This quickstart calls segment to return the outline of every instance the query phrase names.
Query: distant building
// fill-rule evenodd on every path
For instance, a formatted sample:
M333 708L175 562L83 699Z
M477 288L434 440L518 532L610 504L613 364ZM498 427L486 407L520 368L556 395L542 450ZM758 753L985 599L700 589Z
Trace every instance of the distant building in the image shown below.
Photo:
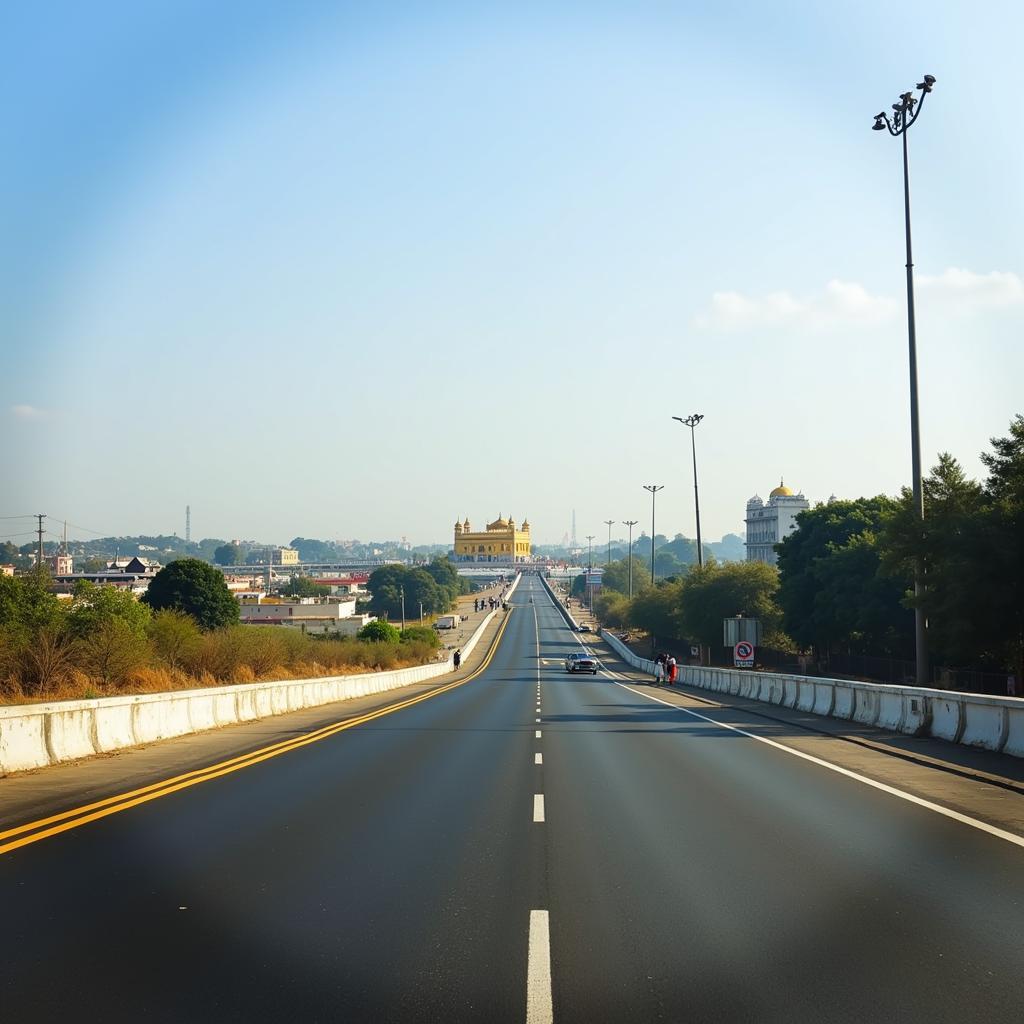
M356 600L340 600L321 601L309 599L305 600L287 601L276 598L268 598L254 593L238 594L241 623L286 626L302 629L307 632L349 632L343 624L346 620L363 617L355 615Z
M257 548L250 552L250 558L255 558L259 564L280 565L299 565L299 553L297 549L289 547L267 547L265 548Z
M54 575L54 582L58 589L69 588L81 580L103 585L110 585L139 594L145 593L151 580L161 568L160 564L149 559L133 557L131 558L119 558L107 563L106 569L95 572L83 572Z
M73 556L64 552L50 556L47 560L51 573L55 576L67 575L73 573Z
M757 495L748 500L746 507L746 560L776 565L778 559L774 547L797 528L796 519L800 512L809 508L810 504L802 493L795 494L780 480L780 485L771 491L767 503Z
M525 562L531 559L530 525L527 519L523 521L521 528L517 529L514 520L500 517L487 525L484 531L473 532L468 518L463 522L456 522L454 528L454 556L456 562Z
M0 566L0 576L9 576L13 577L15 574L15 566L12 564L4 564Z

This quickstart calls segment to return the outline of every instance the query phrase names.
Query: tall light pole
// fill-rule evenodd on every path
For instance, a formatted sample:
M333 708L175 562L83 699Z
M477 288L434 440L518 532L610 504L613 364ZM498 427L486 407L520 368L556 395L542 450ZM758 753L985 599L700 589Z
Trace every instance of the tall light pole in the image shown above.
M592 610L593 605L592 596L592 583L591 585L593 563L592 554L592 542L595 535L587 535L588 545L588 570L586 582L585 592L587 596L588 607Z
M703 414L693 414L685 418L676 416L672 418L691 429L691 440L693 459L694 491L695 495L696 537L698 563L699 568L703 568L704 562L701 535L699 508L699 499L697 469L695 449L695 428L704 418Z
M405 600L404 585L400 587L401 606L402 630L404 631L406 627L405 608Z
M664 485L642 485L644 489L649 491L652 496L652 523L651 546L651 581L653 585L655 581L655 505L656 493L662 489L664 489Z
M627 525L629 531L628 550L628 582L629 598L631 601L633 594L633 579L632 575L633 571L632 562L632 528L639 521L634 520L630 521L623 521L623 525Z
M606 561L606 566L610 564L611 546L611 529L615 521L611 520L603 521L608 527L608 541Z
M901 95L898 102L892 105L892 118L883 111L875 116L873 130L880 131L887 129L892 136L901 136L903 160L907 303L909 358L913 505L918 522L924 520L924 502L921 457L917 371L916 336L910 206L909 164L907 132L920 115L926 95L931 92L936 78L926 74L916 87L922 93L919 100L909 91ZM925 611L921 604L925 592L924 567L919 557L915 564L915 633L916 679L919 686L927 686L930 681L927 647L927 621Z

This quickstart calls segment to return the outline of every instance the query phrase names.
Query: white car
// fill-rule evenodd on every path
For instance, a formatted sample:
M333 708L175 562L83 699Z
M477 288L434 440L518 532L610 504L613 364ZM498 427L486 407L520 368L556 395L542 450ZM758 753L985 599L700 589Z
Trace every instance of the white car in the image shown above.
M565 671L569 673L582 672L590 672L595 675L598 673L598 662L593 656L585 652L574 652L567 655L565 662Z

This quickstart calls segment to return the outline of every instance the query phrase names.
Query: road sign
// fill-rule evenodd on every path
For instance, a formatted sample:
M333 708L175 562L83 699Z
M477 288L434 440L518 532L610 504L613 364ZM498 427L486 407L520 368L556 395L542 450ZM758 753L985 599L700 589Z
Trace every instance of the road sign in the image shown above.
M754 645L747 641L738 641L734 647L734 665L737 667L753 667L754 661Z

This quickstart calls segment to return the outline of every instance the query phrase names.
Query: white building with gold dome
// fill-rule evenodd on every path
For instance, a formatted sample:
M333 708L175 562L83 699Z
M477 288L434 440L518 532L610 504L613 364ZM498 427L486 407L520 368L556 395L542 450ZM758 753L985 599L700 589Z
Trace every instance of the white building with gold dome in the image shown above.
M756 494L746 504L746 557L748 561L756 561L777 565L777 554L773 548L797 528L796 518L802 510L810 509L810 504L802 493L795 493L780 480L780 485L771 491L767 503Z
M474 532L467 517L463 522L456 521L454 528L454 561L459 562L528 562L531 556L530 523L524 519L519 529L512 518L506 519L499 515L498 519L487 525L484 531Z

